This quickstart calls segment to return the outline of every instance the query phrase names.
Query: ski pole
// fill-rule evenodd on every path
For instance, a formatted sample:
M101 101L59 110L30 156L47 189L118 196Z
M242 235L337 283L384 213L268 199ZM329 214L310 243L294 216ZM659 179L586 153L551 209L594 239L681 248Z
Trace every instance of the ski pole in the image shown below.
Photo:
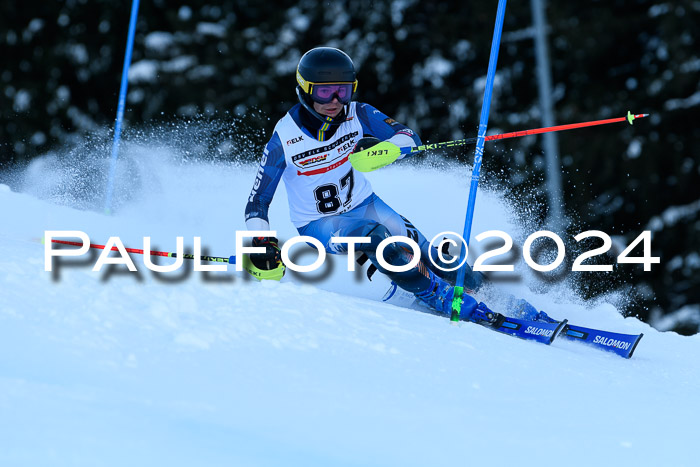
M400 155L411 155L422 151L464 146L476 143L482 136L472 137L472 138L428 144L415 147L399 147L387 142L382 142L365 150L350 155L349 160L355 169L362 172L370 172L386 166L397 160ZM600 120L538 128L493 135L483 136L483 142L492 141L560 131L627 121L632 125L635 119L648 117L650 114L632 114L629 110L627 116L623 117Z
M628 121L631 125L635 119L644 118L649 116L649 114L632 114L629 110L627 116L623 117L600 120L538 128L485 136L483 141L492 141L519 137L573 129L614 123L619 122ZM461 146L477 143L479 136L475 137L458 140L429 144L416 147L401 147L401 154L410 154L415 152Z
M242 259L241 264L242 268L254 277L260 280L281 280L284 275L286 268L282 266L275 269L267 270L263 270L254 266L248 255L242 255ZM221 262L223 263L236 264L236 256L225 257L207 256L205 255L197 257L191 254L183 254L182 258L192 260L199 258L200 261ZM178 257L177 253L150 250L150 255L174 258ZM83 247L82 243L69 241L52 239L52 243ZM124 248L126 252L131 253L145 255L145 251L141 249L128 248ZM104 250L107 246L90 243L89 248ZM118 247L112 246L109 251L119 251ZM42 243L44 243L44 239L41 239Z
M236 256L231 256L227 258L223 257L207 256L200 256L199 259L203 261L220 262L235 264L236 260ZM150 256L160 256L164 257L177 258L177 253L156 251L150 250ZM52 239L52 243L62 244L74 246L83 247L83 243ZM141 249L125 248L126 252L145 255L146 253ZM90 244L89 247L95 249L105 249L105 245L94 244ZM195 260L195 256L191 254L184 254L181 256L185 259ZM117 247L114 246L109 250L114 251L119 251Z

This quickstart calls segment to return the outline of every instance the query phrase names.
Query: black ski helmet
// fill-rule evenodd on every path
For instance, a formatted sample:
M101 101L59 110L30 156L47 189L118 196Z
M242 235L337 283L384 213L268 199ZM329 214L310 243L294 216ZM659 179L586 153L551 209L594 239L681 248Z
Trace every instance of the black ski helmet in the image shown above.
M325 83L353 83L353 94L358 84L354 65L350 57L344 52L339 49L330 47L317 47L306 52L300 60L296 71L297 93L300 103L308 110L322 120L326 120L313 110L313 102L310 96L314 84Z

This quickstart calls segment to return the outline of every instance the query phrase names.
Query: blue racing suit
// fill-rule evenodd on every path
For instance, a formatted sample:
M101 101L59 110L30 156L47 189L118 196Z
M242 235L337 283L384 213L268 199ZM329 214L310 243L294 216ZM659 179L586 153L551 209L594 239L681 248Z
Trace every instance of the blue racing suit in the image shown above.
M332 237L368 237L372 242L356 245L356 250L364 252L379 271L387 275L402 288L414 293L424 292L435 283L435 275L453 283L457 272L447 273L435 267L428 258L429 243L419 230L380 199L372 190L368 180L349 163L348 156L361 138L370 136L389 141L400 147L422 145L421 140L411 129L395 121L368 104L351 102L345 109L340 119L316 126L303 107L297 104L279 121L272 136L265 149L245 211L247 227L252 230L269 230L268 209L280 180L285 180L290 206L291 219L300 234L318 239L330 254L347 253L346 244L330 242ZM422 260L418 266L406 272L396 273L382 268L375 256L377 245L388 236L407 236L420 246ZM395 241L384 249L384 260L395 266L407 265L412 259L412 251ZM466 290L476 290L481 284L481 274L467 274Z

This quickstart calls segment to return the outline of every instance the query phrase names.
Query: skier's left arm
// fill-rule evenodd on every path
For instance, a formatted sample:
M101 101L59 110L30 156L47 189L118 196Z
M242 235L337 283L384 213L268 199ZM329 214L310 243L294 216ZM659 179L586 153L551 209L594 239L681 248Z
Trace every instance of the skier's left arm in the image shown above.
M385 141L393 144L400 148L405 147L414 147L422 145L421 140L415 131L389 117L377 109L370 105L365 103L357 103L357 116L363 128L364 138L375 138L379 141ZM401 159L406 156L402 154L397 159ZM362 148L367 150L367 147Z

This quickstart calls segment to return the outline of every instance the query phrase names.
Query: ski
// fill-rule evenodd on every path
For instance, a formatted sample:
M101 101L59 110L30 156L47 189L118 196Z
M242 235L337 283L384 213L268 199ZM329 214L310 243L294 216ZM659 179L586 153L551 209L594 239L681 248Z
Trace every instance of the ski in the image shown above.
M481 320L476 323L489 327L494 330L499 332L523 339L531 340L548 345L552 343L556 337L560 334L567 324L566 320L560 322L552 323L525 320L516 318L507 317L496 312L496 320L492 322Z
M461 321L475 323L504 334L549 345L553 342L567 324L566 320L559 322L532 321L509 317L490 310L486 313L478 308L470 317L461 317ZM402 290L393 283L382 299L384 302L438 316L450 319L450 316L438 312L415 298L413 294Z
M602 350L612 352L625 358L631 358L639 343L644 333L636 334L625 334L589 328L566 323L560 335L564 339L586 343Z
M554 319L533 321L508 317L500 313L492 312L487 315L477 309L470 319L462 317L461 321L473 322L499 332L523 339L535 341L548 345L558 338L585 343L599 349L612 352L625 358L631 358L643 334L624 334L584 327L568 323L568 320L559 321ZM398 288L393 284L381 300L395 305L443 317L450 316L439 313L416 299L414 295Z

